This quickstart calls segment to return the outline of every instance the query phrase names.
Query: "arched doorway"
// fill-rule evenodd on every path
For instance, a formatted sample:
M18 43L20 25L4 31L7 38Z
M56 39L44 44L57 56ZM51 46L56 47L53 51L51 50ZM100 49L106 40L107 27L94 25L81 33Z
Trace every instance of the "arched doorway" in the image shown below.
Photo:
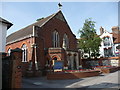
M57 55L56 55L52 57L52 68L54 72L57 71L61 71L63 68L63 62L59 56Z

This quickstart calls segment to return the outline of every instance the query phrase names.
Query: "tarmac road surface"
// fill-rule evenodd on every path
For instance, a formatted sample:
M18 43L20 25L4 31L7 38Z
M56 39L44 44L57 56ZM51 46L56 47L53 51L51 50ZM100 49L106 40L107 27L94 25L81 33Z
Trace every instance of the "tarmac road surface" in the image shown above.
M23 88L99 88L97 89L104 88L114 88L119 89L120 87L120 71L116 71L116 72L108 74L103 74L99 76L91 77L77 79L61 80L47 80L46 77L28 78L23 78L22 87Z

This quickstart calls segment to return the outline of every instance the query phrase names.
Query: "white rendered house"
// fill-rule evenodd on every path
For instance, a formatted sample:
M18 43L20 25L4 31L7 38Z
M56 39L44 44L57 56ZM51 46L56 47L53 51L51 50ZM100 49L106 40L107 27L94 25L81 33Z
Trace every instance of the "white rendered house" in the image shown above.
M4 19L0 17L0 52L5 52L6 40L6 35L7 31L13 24Z
M115 52L114 47L113 39L113 35L114 34L110 33L103 28L101 26L100 31L101 34L100 37L102 40L100 50L100 55L103 57L110 57L115 56L115 54L114 50Z

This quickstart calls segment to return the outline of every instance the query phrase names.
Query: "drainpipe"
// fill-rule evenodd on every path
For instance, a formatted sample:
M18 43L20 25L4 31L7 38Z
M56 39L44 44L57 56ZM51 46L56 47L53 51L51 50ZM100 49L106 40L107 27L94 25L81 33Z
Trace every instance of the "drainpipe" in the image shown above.
M33 28L33 46L35 58L33 59L35 59L34 64L35 62L35 70L39 70L38 69L37 56L37 50L36 37L36 30L34 25Z

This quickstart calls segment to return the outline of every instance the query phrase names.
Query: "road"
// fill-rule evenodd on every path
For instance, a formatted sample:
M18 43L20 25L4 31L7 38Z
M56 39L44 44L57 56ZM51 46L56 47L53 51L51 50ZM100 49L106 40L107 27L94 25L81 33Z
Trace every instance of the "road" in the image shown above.
M77 79L65 80L47 80L46 77L28 78L23 78L22 88L100 88L98 89L103 88L120 88L120 75L119 77L120 71L118 71L113 73L107 74L103 74L99 76L91 77Z

